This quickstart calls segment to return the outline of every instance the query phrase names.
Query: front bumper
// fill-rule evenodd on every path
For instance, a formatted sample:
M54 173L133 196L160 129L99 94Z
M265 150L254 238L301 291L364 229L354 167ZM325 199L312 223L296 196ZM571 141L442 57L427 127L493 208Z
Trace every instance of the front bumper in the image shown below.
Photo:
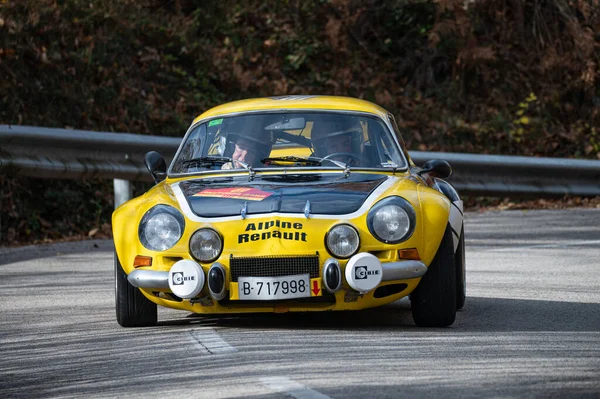
M404 261L381 263L382 273L382 282L420 278L426 273L427 267L423 262L414 260L406 260ZM136 287L150 290L155 289L160 290L165 289L169 289L169 272L163 271L139 270L134 270L128 276L128 280L130 284Z
M129 274L127 278L129 283L134 286L139 288L150 289L168 289L169 287L168 280L169 272L163 271L139 270L134 270Z

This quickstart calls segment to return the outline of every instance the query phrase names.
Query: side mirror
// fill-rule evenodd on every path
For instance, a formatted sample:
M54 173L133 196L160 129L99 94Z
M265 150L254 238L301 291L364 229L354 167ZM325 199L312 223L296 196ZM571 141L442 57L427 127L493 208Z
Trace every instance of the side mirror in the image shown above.
M450 176L452 172L452 169L450 165L447 161L438 159L432 159L434 160L429 160L424 163L422 170L417 173L420 175L425 174L429 174L430 176L439 178L444 179Z
M152 175L156 184L165 179L166 175L166 164L164 159L157 151L151 151L146 153L144 162L147 168Z

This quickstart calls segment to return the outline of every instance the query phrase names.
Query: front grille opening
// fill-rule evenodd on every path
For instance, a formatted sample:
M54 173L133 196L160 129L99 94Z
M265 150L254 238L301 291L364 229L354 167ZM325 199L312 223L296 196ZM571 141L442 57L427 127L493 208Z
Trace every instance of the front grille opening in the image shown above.
M315 278L319 277L319 260L318 253L314 255L304 256L292 255L274 256L238 257L230 256L230 273L232 282L238 282L238 277L274 277L303 274L309 274L310 278Z
M373 294L374 298L383 298L392 295L397 294L403 291L407 288L407 284L401 283L399 284L392 284L380 287L377 288Z

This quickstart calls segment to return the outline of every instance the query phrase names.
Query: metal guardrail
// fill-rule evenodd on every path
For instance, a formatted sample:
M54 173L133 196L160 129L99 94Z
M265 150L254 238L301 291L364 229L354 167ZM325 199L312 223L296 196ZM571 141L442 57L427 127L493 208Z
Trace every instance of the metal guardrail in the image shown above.
M0 125L0 174L50 178L80 179L93 178L106 178L115 179L115 205L120 204L130 197L131 190L128 181L152 181L151 177L143 163L145 153L152 150L160 152L169 164L182 138L162 137L124 133L97 132L22 126ZM600 161L551 158L414 151L409 153L417 166L429 159L443 159L448 161L454 170L449 180L463 195L516 197L531 196L600 196Z
M460 153L425 152L410 152L411 157L418 166L429 159L443 159L449 162L453 170L453 174L448 180L462 194L478 196L522 197L577 196L600 196L600 160L589 160L558 158L518 156L488 155Z
M132 197L132 189L130 181L153 181L144 164L144 157L147 152L153 150L162 153L166 161L170 162L182 138L161 137L124 133L98 132L25 126L0 125L0 174L46 178L71 179L90 179L95 178L114 179L115 208Z
M146 152L153 150L163 153L168 163L175 152L182 138L161 137L124 133L101 132L20 126L0 125L0 173L45 178L83 179L90 178L115 178L136 181L153 181L144 164L144 156Z

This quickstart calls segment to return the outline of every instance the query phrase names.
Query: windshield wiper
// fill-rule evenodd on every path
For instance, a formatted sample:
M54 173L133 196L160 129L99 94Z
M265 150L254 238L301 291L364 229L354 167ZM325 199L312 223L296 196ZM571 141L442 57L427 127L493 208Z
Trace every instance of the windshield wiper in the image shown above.
M204 165L209 165L224 164L228 162L232 162L232 158L226 157L210 156L204 157L194 158L182 161L181 164L186 166L191 164Z
M267 164L271 163L277 164L281 163L292 162L298 164L304 164L316 166L321 166L323 162L329 162L343 169L344 169L344 174L347 178L350 173L350 166L345 163L325 157L326 158L315 157L313 156L309 157L287 156L282 157L272 157L261 159L261 163L269 165Z
M310 157L313 159L317 159L321 162L326 161L330 162L339 167L343 169L344 169L344 174L345 178L348 178L350 174L350 165L342 162L340 161L334 160L327 157L322 158L314 157Z
M324 158L315 157L311 157L311 159L316 160L318 160L320 164L325 161L325 162L329 162L332 163L337 166L346 170L347 169L349 169L349 165L340 161L334 160L326 157Z
M287 163L291 162L292 163L312 165L321 165L321 160L317 158L308 157L288 156L282 157L270 157L261 159L261 163L266 164L272 164Z
M337 166L344 169L348 168L348 165L340 161L337 161L332 159L316 157L310 156L312 157L287 156L282 157L272 157L266 158L261 160L262 163L272 162L276 163L283 162L288 162L301 163L320 166L324 161L332 163Z
M202 157L185 160L181 162L182 166L187 166L191 164L196 164L197 167L200 167L210 165L222 165L228 163L233 163L233 159L229 157L211 156ZM244 162L240 161L235 161L236 163L241 165L244 169L248 170L251 169L250 165Z

